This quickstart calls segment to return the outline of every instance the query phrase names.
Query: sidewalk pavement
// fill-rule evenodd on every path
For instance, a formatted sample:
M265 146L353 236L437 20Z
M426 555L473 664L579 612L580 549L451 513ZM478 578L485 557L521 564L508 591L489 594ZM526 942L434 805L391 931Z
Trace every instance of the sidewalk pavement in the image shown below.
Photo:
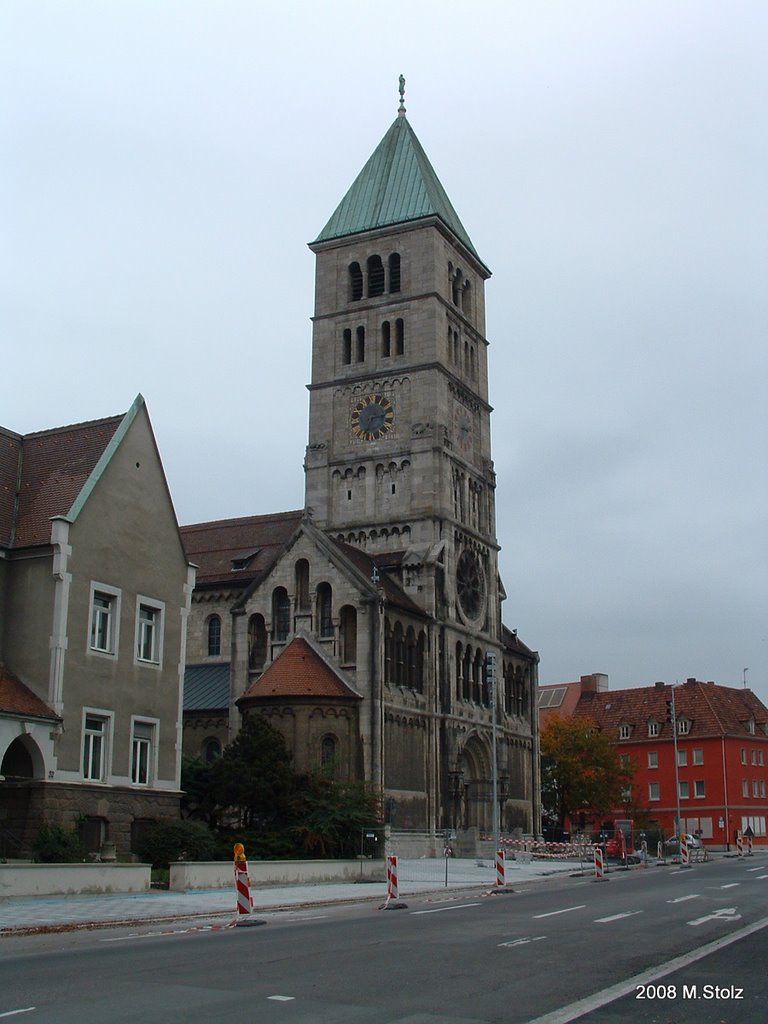
M155 891L137 894L75 895L28 897L6 897L0 900L0 937L90 928L168 922L188 919L217 919L220 927L235 918L236 906L234 884L231 888L179 892ZM385 901L387 893L386 881L365 883L344 882L265 887L251 890L255 913L302 908L345 902ZM420 894L495 885L495 868L492 861L449 861L447 886L443 859L425 859L399 862L399 899ZM506 887L511 890L519 883L591 869L577 861L508 861L506 867Z

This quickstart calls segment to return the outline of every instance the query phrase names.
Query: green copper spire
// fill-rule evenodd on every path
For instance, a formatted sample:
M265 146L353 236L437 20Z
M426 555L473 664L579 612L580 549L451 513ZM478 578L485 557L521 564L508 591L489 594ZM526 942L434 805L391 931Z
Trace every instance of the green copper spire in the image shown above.
M470 252L484 266L421 145L405 115L404 97L405 79L401 74L399 82L400 104L397 117L315 241L318 243L384 227L406 223L429 217L437 217Z

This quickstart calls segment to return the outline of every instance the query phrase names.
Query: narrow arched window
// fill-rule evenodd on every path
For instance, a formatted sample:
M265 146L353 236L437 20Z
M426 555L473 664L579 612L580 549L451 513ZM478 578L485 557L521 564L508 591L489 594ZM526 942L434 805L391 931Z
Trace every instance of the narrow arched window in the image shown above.
M356 362L364 362L365 358L365 330L364 326L358 326L356 332Z
M395 624L393 637L394 657L394 681L396 685L403 686L406 682L406 650L405 639L401 625L399 622Z
M381 328L382 346L382 357L388 357L391 355L391 326L389 321L384 321Z
M346 605L340 610L340 626L341 660L343 665L352 666L356 664L357 656L357 613L355 607Z
M325 735L321 741L321 748L320 752L321 768L323 774L332 778L335 774L337 754L337 745L336 738L331 735Z
M397 318L395 325L395 355L404 355L404 322L402 318Z
M385 617L384 632L384 678L386 683L393 683L392 674L392 664L393 660L392 641L392 632L389 619Z
M273 593L272 604L273 634L273 639L277 641L283 641L287 639L290 629L290 603L287 591L282 587L276 587Z
M375 255L369 257L367 261L368 289L368 296L373 297L378 296L383 294L385 289L385 276L384 267L380 256Z
M406 633L406 684L409 688L416 689L416 639L413 627L409 627Z
M401 288L401 262L399 253L391 253L388 259L389 275L389 292L392 293L400 292Z
M455 654L455 684L456 700L464 699L463 686L462 661L462 644L457 642Z
M332 587L326 582L321 582L317 588L317 615L319 635L324 638L333 637L332 600Z
M219 656L221 653L221 618L217 615L211 615L208 620L207 631L207 640L208 656Z
M363 274L360 266L358 262L352 262L349 267L349 294L351 302L361 299L363 295Z
M222 751L222 745L219 739L211 737L205 740L202 748L201 755L202 759L205 764L211 764L217 760L221 755Z
M349 365L352 361L352 330L348 328L343 330L342 361L344 365Z
M267 652L267 635L264 617L260 614L255 614L250 617L248 625L248 666L251 671L261 671L265 664Z
M295 568L295 597L297 610L306 612L309 608L309 562L305 559L301 559L297 561Z

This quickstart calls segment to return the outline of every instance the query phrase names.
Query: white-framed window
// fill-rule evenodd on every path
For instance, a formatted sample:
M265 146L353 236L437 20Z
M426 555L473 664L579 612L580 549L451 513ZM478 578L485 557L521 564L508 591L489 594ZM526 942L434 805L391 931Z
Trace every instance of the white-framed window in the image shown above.
M156 600L138 595L136 610L136 661L145 664L160 666L162 662L164 616L164 604Z
M155 737L157 725L155 721L132 719L131 746L131 782L135 785L149 786L153 776L154 768Z
M654 720L649 720L647 724L647 735L650 737L655 737L659 735L659 723Z
M766 835L766 816L743 816L741 820L742 824L742 832L746 830L747 827L751 827L753 833L757 836L762 836Z
M764 758L764 750L759 748L758 753L758 764L763 767L765 763Z
M658 751L649 751L647 754L647 767L653 769L658 768Z
M694 798L703 798L705 795L705 780L694 780Z
M752 749L751 752L751 763L756 766L758 762L757 760L757 756L758 752L756 749Z
M679 767L687 766L687 750L683 749L678 749L677 754L677 762Z
M740 756L741 764L747 764L747 753L746 748L741 748L740 752Z
M759 797L759 784L758 780L752 780L752 795L755 799Z
M686 735L690 732L691 724L691 720L684 718L679 718L677 722L677 729L679 735Z
M121 591L106 584L92 582L90 590L89 623L88 651L101 655L115 656L118 651Z
M766 795L766 785L765 780L760 780L759 785L759 794L760 798L764 799Z
M679 797L682 799L688 799L690 794L690 789L688 780L681 780L679 783Z
M624 740L629 739L631 735L631 726L628 724L621 724L619 728L619 739Z
M111 713L93 709L83 709L83 724L82 767L84 780L89 781L104 782L108 776L111 726Z
M747 779L742 779L742 797L749 797L749 783Z
M658 801L660 798L660 784L656 782L651 782L648 789L650 801Z
M704 765L704 753L703 748L693 748L692 755L692 765Z

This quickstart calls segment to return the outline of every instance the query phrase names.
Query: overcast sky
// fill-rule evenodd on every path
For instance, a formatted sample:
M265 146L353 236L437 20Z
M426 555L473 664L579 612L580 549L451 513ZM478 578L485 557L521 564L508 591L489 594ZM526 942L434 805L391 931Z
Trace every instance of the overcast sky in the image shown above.
M493 436L506 623L541 655L540 681L558 683L595 670L608 673L611 689L695 677L753 689L768 703L767 240L768 5L762 0L613 0L370 3L221 0L1 0L0 15L0 319L3 382L0 423L21 433L124 412L140 391L146 398L181 524L303 507L314 264L306 243L315 238L397 113L397 75L405 74L408 116L476 247L494 274L486 286Z

